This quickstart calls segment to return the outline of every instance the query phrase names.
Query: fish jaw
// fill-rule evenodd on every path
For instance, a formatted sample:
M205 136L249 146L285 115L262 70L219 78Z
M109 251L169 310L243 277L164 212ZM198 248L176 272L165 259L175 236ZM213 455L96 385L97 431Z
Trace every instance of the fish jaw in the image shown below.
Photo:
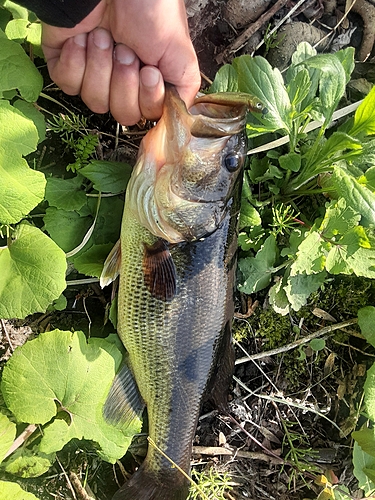
M183 241L195 241L210 234L218 228L225 215L228 199L246 158L246 139L243 131L246 119L247 105L242 99L236 101L234 95L230 96L227 104L223 96L217 97L213 94L197 100L189 112L174 87L167 86L165 102L162 118L154 128L144 138L138 161L128 187L129 206L141 225L149 229L152 234L171 243L179 243ZM232 162L229 169L227 158L237 158L237 163Z

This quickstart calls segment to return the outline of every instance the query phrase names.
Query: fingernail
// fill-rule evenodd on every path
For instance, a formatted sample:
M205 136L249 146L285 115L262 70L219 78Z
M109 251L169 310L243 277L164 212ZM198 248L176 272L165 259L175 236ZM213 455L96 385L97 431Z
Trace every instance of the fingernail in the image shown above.
M141 83L146 87L156 87L160 80L160 73L158 69L154 67L150 66L146 67L144 67L141 72Z
M82 47L86 47L87 43L87 34L83 33L84 34L78 34L74 36L74 43Z
M99 48L103 50L104 50L108 49L111 45L112 41L111 37L108 31L100 28L93 31L93 40L95 45Z
M117 44L114 51L114 56L119 63L129 66L133 64L136 58L136 55L134 51L125 45L121 44Z

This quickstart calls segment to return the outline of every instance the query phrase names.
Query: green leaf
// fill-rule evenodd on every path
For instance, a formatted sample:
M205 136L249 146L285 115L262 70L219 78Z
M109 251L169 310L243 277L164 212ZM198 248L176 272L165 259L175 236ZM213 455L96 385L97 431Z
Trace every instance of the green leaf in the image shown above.
M32 451L26 448L22 449L19 449L9 457L3 465L6 472L17 476L25 478L37 477L48 471L55 459L55 454L47 455L38 451L36 446Z
M16 436L16 425L8 419L8 417L2 413L0 413L0 463L2 462L6 454L13 443Z
M82 177L78 175L70 179L65 179L53 177L48 177L47 182L45 196L50 206L70 211L80 210L87 201L86 195L82 188Z
M367 428L363 428L358 431L353 431L352 436L358 444L361 447L362 451L375 458L375 440L374 429Z
M357 109L355 113L353 126L349 133L349 134L354 136L363 135L371 135L375 134L375 86L372 89Z
M258 212L252 204L250 203L243 197L241 201L241 207L239 225L240 230L245 227L252 226L257 226L261 224L261 218Z
M28 10L24 7L21 6L14 2L9 0L4 0L6 1L2 2L4 7L11 12L13 17L16 19L27 19L29 18L29 14Z
M326 268L330 273L335 274L343 273L344 274L354 274L358 276L364 276L370 278L375 278L375 241L370 241L363 227L358 226L348 231L330 250L327 256L326 263Z
M369 343L375 348L375 307L371 306L367 306L362 308L358 312L358 324L361 330L361 332Z
M277 68L273 69L266 59L259 56L252 58L246 55L233 60L233 65L237 72L238 76L238 85L239 91L250 93L255 96L264 104L269 111L261 121L266 124L269 130L277 130L282 129L289 132L291 128L290 119L291 106L281 73Z
M29 21L26 19L12 19L7 25L5 31L6 36L7 35L8 39L23 42L27 35L27 26L29 25Z
M335 56L338 58L342 65L344 69L346 77L345 83L348 84L349 81L352 73L355 67L355 49L352 47L348 47L346 48L335 52Z
M287 90L292 106L298 107L301 102L306 98L309 92L311 83L309 73L306 68L298 68L298 71L288 84Z
M92 161L86 166L80 169L80 173L86 177L94 183L94 188L97 190L102 192L119 193L125 190L133 168L129 164L122 162L117 162L103 161L95 160L97 161Z
M89 276L94 276L100 278L103 267L104 262L113 247L112 242L107 244L97 245L93 245L90 249L82 253L78 257L74 259L74 266L79 272Z
M366 497L372 494L375 490L375 483L369 479L369 478L364 472L364 468L370 468L375 469L375 457L365 453L356 441L353 448L353 455L352 457L354 468L353 472L358 481L358 485L364 492Z
M27 101L32 102L36 101L42 89L43 84L43 80L40 74L23 49L19 44L4 37L0 44L0 92L14 89L18 89L22 97Z
M296 255L297 257L291 268L294 275L301 273L309 275L319 273L324 269L326 257L325 256L325 244L319 232L315 231L311 231L307 236L300 244Z
M281 167L285 170L289 170L294 172L298 172L300 170L301 164L301 155L293 152L290 152L290 153L280 156L278 160Z
M64 253L52 240L39 229L23 222L17 228L8 247L0 248L0 296L0 318L23 318L30 314L37 312L44 312L48 306L53 300L58 298L65 288L65 278L66 262Z
M236 71L232 65L227 64L218 69L214 81L209 90L210 93L219 92L238 92L238 76Z
M372 421L375 421L375 362L367 371L366 380L364 386L365 402L367 413ZM372 429L373 434L372 441L372 452L363 444L357 440L364 451L374 456L375 456L375 440L374 429Z
M13 482L5 481L0 480L0 500L39 500L36 496L31 493L27 492L21 488L18 484Z
M5 402L18 421L46 425L40 444L40 452L49 454L59 450L73 438L92 440L99 446L98 452L102 458L113 463L124 455L134 434L140 431L141 423L139 419L135 419L128 428L120 430L106 423L102 414L103 406L113 380L122 360L122 353L115 344L104 339L92 338L87 342L83 333L56 330L46 333L16 349L4 368L1 386Z
M304 64L311 68L315 68L320 70L319 92L319 99L321 107L321 111L325 118L326 126L331 121L332 115L345 91L346 83L346 74L339 57L334 54L319 54L304 61Z
M367 223L375 224L375 194L371 192L368 188L362 185L353 177L349 175L341 168L335 165L332 181L337 193L346 200L347 204L353 208L357 213L361 214Z
M77 247L82 242L83 238L93 221L92 216L83 217L78 213L74 211L69 211L58 209L55 207L50 207L46 209L46 214L44 217L45 228L48 232L53 240L61 247L64 252L68 252Z
M318 352L324 349L326 345L326 343L324 339L315 338L317 339L312 339L309 343L310 348L314 351Z
M241 292L249 294L253 293L267 287L270 283L272 274L274 271L274 264L276 260L277 250L275 237L271 234L266 240L261 248L257 253L255 257L247 257L239 260L239 270L243 278L238 285L238 288Z
M289 301L294 311L298 311L301 307L305 305L308 298L313 292L317 291L324 282L326 277L325 271L319 272L321 273L308 275L304 273L294 274L296 275L291 274L288 279L288 283L284 288Z
M279 280L270 288L269 293L269 300L271 305L275 311L283 316L287 315L290 310L290 305L286 293L284 289L283 283L285 278Z
M360 214L354 210L349 206L344 198L339 198L339 200L334 200L327 206L324 218L319 229L324 237L331 239L340 234L342 235L351 229L357 226L361 218Z
M0 224L13 224L18 222L43 200L46 181L43 173L30 169L22 155L27 155L35 150L38 142L38 133L34 123L5 101L0 101Z
M319 163L327 163L327 160L339 156L338 153L342 154L345 150L349 150L354 151L359 155L362 150L362 145L360 141L354 138L343 132L336 131L325 141L316 158L313 165L319 165Z
M14 108L18 110L27 118L33 121L37 129L39 138L39 143L46 139L46 125L44 117L42 113L35 107L33 103L30 103L20 99L17 99L13 104Z

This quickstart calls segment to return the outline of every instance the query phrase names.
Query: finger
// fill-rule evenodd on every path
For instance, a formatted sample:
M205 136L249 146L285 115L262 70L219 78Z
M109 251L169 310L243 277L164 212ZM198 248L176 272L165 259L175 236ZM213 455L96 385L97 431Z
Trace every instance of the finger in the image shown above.
M161 118L165 89L162 75L156 67L152 66L144 66L140 72L140 95L139 99L141 112L144 117L150 120Z
M98 28L89 33L88 38L87 47L86 66L81 91L81 98L91 110L97 113L106 113L109 109L109 99L110 85L113 61L113 40L110 32L102 28Z
M132 125L138 122L141 118L141 112L139 106L139 60L134 51L122 43L115 46L114 55L114 63L111 82L110 95L110 110L114 118L122 125Z
M72 95L76 95L80 93L81 88L85 71L87 36L86 34L79 34L66 40L61 49L53 48L46 46L42 46L47 62L47 66L52 80L67 94Z

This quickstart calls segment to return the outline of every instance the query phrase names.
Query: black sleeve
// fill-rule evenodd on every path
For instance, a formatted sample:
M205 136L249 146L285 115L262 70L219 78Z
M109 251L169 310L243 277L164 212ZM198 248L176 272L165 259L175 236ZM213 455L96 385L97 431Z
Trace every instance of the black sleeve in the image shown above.
M19 4L34 12L40 20L48 24L59 27L72 28L86 17L101 0L14 0Z

